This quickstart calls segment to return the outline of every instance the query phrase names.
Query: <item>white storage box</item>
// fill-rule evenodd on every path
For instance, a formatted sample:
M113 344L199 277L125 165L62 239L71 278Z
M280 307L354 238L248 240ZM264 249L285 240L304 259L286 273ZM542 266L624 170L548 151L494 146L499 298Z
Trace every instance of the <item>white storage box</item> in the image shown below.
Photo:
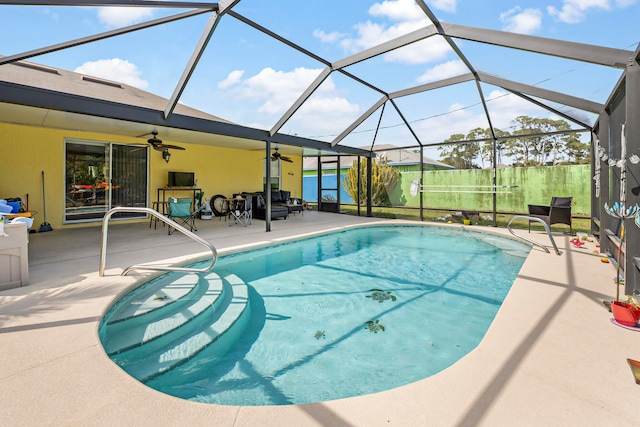
M0 290L9 289L28 285L28 232L25 222L18 222L16 223L5 223L3 229L7 236L0 236Z

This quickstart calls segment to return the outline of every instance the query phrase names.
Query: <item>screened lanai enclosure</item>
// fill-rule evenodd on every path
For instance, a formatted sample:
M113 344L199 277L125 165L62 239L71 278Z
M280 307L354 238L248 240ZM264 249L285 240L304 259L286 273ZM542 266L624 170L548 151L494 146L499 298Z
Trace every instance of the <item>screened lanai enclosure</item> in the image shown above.
M577 213L590 220L591 232L601 240L601 248L627 271L626 293L640 293L640 224L634 208L640 201L640 84L638 34L632 32L639 7L632 2L606 2L578 32L578 23L592 5L574 10L575 2L561 2L546 9L507 7L504 2L471 2L410 0L309 2L241 0L215 2L118 0L108 1L68 1L0 1L2 32L0 66L37 63L139 87L166 100L161 108L95 98L90 94L68 94L63 87L43 87L2 77L0 81L0 120L7 123L101 132L138 138L156 128L169 141L263 152L267 159L276 147L282 155L309 158L315 166L304 172L305 178L315 175L315 196L319 209L340 211L341 202L362 207L362 215L372 215L372 170L382 157L399 173L384 202L391 207L417 209L420 218L429 209L477 211L495 218L498 213L525 213L527 204L545 204L554 196L573 196ZM357 166L360 191L341 201L346 173ZM197 117L176 112L180 102L208 115ZM12 13L23 16L28 25L11 20ZM265 182L271 182L271 168L265 168ZM38 118L46 110L47 122Z

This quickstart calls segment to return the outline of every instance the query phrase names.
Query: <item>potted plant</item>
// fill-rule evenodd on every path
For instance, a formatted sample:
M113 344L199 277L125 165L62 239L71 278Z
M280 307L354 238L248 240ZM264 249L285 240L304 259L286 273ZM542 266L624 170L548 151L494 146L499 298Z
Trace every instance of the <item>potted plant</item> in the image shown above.
M640 318L640 307L637 300L633 296L629 296L626 301L614 301L611 305L611 311L616 322L624 326L636 327Z

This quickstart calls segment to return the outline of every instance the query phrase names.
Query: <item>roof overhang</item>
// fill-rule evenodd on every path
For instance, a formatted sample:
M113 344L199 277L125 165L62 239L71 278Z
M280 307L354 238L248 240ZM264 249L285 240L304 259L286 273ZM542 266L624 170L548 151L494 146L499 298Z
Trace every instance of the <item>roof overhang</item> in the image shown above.
M268 131L242 126L235 124L178 114L174 114L165 120L163 111L118 103L7 82L0 81L0 117L2 122L36 127L101 133L133 137L149 134L153 130L157 130L165 140L220 147L248 150L263 150L267 141L278 145L283 153L291 155L311 156L330 154L348 154L368 157L373 155L368 151L349 147L331 147L329 143L296 136L277 133L271 137Z

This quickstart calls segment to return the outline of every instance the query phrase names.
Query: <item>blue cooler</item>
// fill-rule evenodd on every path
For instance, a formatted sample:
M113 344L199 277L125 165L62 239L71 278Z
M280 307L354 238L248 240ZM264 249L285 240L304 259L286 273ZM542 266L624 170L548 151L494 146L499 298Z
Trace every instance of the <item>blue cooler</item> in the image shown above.
M6 203L8 204L6 205L11 206L12 209L10 213L19 213L20 206L20 202L16 202L10 201Z

